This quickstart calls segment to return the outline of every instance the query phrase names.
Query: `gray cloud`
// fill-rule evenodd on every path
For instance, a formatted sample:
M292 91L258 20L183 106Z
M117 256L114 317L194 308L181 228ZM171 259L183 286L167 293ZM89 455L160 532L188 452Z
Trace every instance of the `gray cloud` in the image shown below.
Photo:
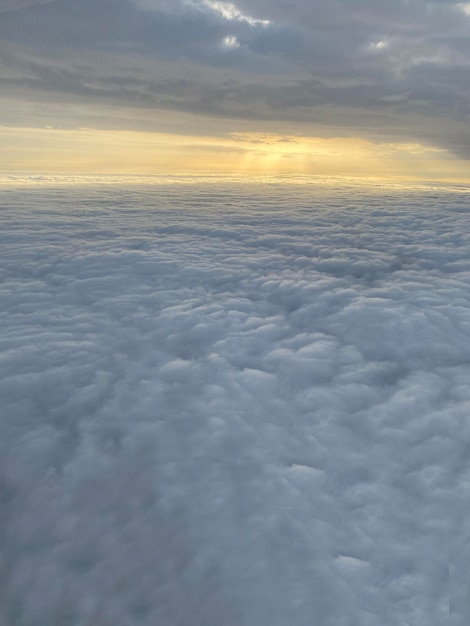
M329 3L248 1L236 3L237 10L207 2L132 2L128 0L83 0L79 3L63 0L46 11L8 13L0 25L0 57L5 68L0 77L7 98L76 100L90 115L95 105L124 106L136 110L143 106L249 120L263 119L330 127L333 134L339 129L374 139L404 138L438 144L464 156L469 156L470 72L469 16L455 2L396 2L381 3L336 1ZM370 128L364 121L369 116Z
M59 0L0 0L0 12L4 12L15 11L34 6L43 4L47 4L52 3Z

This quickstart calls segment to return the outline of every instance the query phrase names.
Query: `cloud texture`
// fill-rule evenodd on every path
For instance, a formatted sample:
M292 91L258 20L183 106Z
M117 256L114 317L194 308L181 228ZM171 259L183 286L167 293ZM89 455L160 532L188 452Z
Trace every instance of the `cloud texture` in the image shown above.
M56 0L0 0L0 12L14 11L19 10L41 4L47 4L51 2L58 1Z
M0 392L2 415L0 439L1 557L0 626L100 625L311 626L467 626L469 614L468 573L468 479L470 326L468 196L439 192L365 191L343 188L213 185L11 189L1 190L2 247Z
M46 124L48 107L57 107L52 125L104 126L111 113L115 127L159 129L158 111L167 110L227 119L227 128L232 131L242 121L253 128L261 122L283 124L288 130L300 124L304 134L353 135L380 141L416 141L448 149L456 156L468 158L470 151L469 122L470 15L469 4L451 1L401 0L378 2L351 0L277 2L261 0L240 0L236 4L209 0L80 0L64 0L47 5L5 13L0 24L0 84L3 95L0 112L7 123ZM188 123L185 131L197 132L197 123ZM23 102L20 112L11 102ZM109 112L101 117L99 111L104 106ZM3 2L3 11L13 4Z

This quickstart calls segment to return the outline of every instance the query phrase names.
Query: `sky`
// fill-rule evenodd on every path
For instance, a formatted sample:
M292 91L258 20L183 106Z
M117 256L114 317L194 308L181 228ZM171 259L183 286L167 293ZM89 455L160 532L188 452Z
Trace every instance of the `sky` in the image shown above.
M448 0L237 0L233 3L205 0L0 0L0 132L1 168L4 172L160 173L239 173L361 176L469 181L470 139L470 4Z

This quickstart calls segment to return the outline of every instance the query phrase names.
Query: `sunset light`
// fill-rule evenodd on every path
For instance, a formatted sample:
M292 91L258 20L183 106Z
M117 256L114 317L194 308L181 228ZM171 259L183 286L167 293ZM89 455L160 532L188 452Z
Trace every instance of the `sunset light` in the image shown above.
M356 138L323 138L250 132L232 133L224 137L211 137L158 133L120 131L8 128L2 127L0 131L0 140L4 145L3 173L29 173L134 174L157 175L162 174L243 175L247 177L261 175L328 175L405 181L428 180L470 181L466 163L458 160L444 149L421 145L417 143L376 143Z
M470 626L470 0L0 0L0 626Z

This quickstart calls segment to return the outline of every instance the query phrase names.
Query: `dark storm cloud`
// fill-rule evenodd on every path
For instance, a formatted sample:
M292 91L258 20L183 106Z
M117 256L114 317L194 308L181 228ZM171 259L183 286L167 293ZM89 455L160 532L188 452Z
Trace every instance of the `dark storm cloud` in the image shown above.
M332 133L358 134L373 139L416 140L449 148L461 156L470 155L470 135L467 130L470 107L470 18L467 5L453 2L398 1L377 3L370 0L328 2L241 0L234 4L208 0L167 1L150 0L67 0L5 14L0 24L0 87L5 98L75 103L91 112L94 105L122 106L135 113L129 115L129 127L137 109L145 107L252 120L274 120L318 126ZM13 2L2 2L0 11L13 6ZM34 4L17 2L16 7Z

